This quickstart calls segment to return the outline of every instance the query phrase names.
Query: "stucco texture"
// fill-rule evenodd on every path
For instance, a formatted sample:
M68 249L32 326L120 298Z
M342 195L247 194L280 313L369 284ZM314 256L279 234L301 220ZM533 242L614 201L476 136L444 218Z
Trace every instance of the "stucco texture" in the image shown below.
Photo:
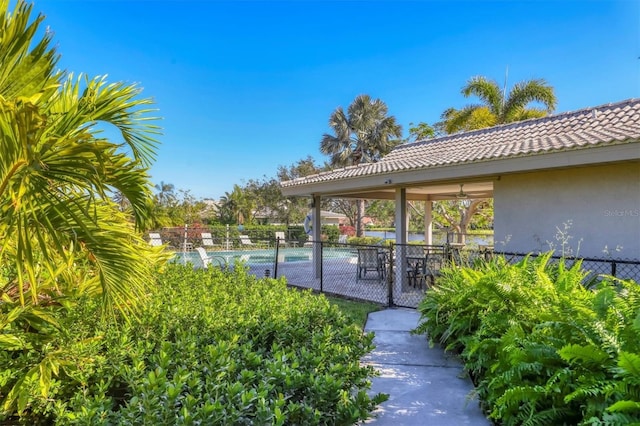
M600 258L607 257L640 260L640 161L606 165L508 175L500 177L494 184L495 217L494 222L496 251L519 252L523 253L555 250L556 254L574 255Z

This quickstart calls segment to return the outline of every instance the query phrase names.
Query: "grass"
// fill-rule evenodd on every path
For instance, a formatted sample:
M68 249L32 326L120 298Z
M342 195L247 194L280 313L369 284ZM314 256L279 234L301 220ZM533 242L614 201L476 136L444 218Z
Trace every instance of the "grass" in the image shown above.
M356 324L360 327L364 328L368 313L378 311L384 308L381 305L369 302L363 302L350 300L334 297L326 297L333 305L337 305L340 310Z

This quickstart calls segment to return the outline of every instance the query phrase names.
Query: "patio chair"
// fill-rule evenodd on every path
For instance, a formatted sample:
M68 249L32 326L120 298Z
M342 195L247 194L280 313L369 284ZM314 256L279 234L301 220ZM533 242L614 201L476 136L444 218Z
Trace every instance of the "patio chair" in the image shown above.
M207 269L209 265L215 262L218 267L222 268L227 267L223 259L219 257L213 256L209 256L203 247L196 247L195 251L196 250L199 255L202 262L203 268Z
M424 282L427 288L431 287L435 285L436 278L441 275L441 270L446 258L445 251L442 249L429 249L426 257L424 273ZM430 283L427 283L427 278L429 279Z
M407 264L406 271L409 285L415 288L420 288L425 281L426 269L426 257L424 247L417 245L406 245L406 260Z
M358 255L357 272L357 278L358 280L363 278L363 275L367 276L366 275L369 270L375 270L377 275L375 278L380 279L384 277L384 271L382 263L380 258L379 253L377 248L358 248L357 251Z
M348 235L344 234L339 236L338 241L339 244L347 244L348 240Z

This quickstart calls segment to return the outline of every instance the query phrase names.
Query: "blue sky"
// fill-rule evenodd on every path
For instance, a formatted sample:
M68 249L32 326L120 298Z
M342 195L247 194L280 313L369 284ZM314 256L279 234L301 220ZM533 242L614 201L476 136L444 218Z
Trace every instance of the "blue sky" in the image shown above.
M151 168L153 183L171 183L179 190L188 190L197 198L216 198L249 180L275 176L279 165L289 165L311 154L321 165L326 158L318 150L322 135L330 131L327 121L337 106L347 107L358 94L366 94L384 101L407 135L410 122L437 122L443 110L475 102L460 95L460 89L470 77L481 74L503 84L508 67L508 87L521 80L544 77L555 89L558 100L557 113L640 97L640 2L634 0L478 1L235 1L162 1L34 0L34 10L45 15L61 57L60 68L93 76L107 74L109 82L122 81L141 85L144 96L153 98L159 111L163 133L156 163Z

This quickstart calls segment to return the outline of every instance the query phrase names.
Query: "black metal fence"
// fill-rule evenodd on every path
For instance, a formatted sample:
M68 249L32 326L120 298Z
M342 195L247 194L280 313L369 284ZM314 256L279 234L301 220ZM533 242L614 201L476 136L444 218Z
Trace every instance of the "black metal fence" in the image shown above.
M604 258L566 256L552 255L551 259L557 261L563 259L569 267L578 261L582 263L582 269L589 273L584 281L588 282L596 278L600 275L607 275L622 279L629 279L640 283L640 260L626 259ZM527 256L534 257L541 255L541 253L534 253L500 252L495 251L489 255L501 255L511 262L516 262L522 260Z
M237 261L243 262L255 276L285 277L288 285L352 299L374 302L386 306L396 306L416 308L430 287L436 285L440 270L445 266L470 264L480 259L486 259L499 254L514 263L531 254L491 251L486 248L467 249L455 244L430 245L408 244L362 245L309 241L305 242L274 239L261 246L243 247L232 250L213 249L208 253L215 257L217 264L233 265ZM619 278L640 281L640 260L581 258L582 267L589 272L589 279L601 274L611 275ZM183 250L183 255L197 266L201 263L196 253ZM579 259L564 257L569 264ZM400 256L404 259L399 262L395 260ZM397 264L403 265L399 271ZM560 259L560 255L553 258Z

